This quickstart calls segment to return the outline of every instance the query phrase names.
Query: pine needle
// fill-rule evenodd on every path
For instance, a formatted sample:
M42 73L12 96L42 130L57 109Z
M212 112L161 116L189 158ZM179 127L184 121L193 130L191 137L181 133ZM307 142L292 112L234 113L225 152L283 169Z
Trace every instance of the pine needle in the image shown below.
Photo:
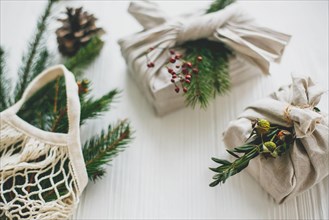
M206 108L209 103L209 100L213 98L217 95L221 95L228 91L230 87L230 78L228 70L228 59L232 52L222 43L217 42L213 42L206 40L200 40L196 41L189 42L183 45L183 47L186 48L186 54L185 59L192 61L196 60L198 56L202 56L203 60L199 64L198 68L199 72L193 79L188 87L188 91L185 95L187 105L195 107L198 102L201 108Z
M127 144L131 141L132 137L131 136L132 134L129 123L125 120L120 122L115 126L110 125L106 131L103 130L100 135L93 137L86 142L83 147L83 154L85 161L88 175L89 179L95 181L103 176L105 173L104 165L112 161L114 157L115 157L126 148Z
M235 0L215 0L210 6L206 12L206 13L210 13L215 12L222 9L231 4L235 2Z
M0 67L0 90L0 112L9 107L9 106L12 103L10 94L11 88L11 84L10 80L6 77L7 72L6 61L6 57L5 52L1 46L0 49L0 58L1 62Z
M47 28L47 21L51 13L51 9L55 0L49 0L46 8L43 14L40 18L37 25L37 30L36 34L33 39L29 45L27 53L23 55L23 59L22 65L19 70L19 81L17 84L15 91L15 98L16 102L20 98L24 91L27 85L33 78L35 74L31 73L33 66L39 67L41 64L35 63L39 56L40 58L44 52L43 48L45 48L44 35Z
M216 97L216 95L221 95L226 93L230 87L230 79L228 65L228 58L232 55L232 51L222 43L218 42L214 42L203 39L204 40L190 41L181 46L186 50L184 59L192 62L196 61L199 55L203 58L198 67L199 71L198 75L194 77L191 83L188 87L188 91L185 95L186 99L186 105L194 107L198 104L204 109L209 105L209 100ZM206 12L207 13L215 12L224 8L228 5L233 3L236 0L215 0Z
M87 119L91 119L99 116L103 113L110 110L110 106L120 92L116 89L114 89L101 97L97 99L89 98L85 101L81 101L81 113L80 124L82 125Z
M95 59L99 54L101 50L103 47L104 43L98 36L94 36L87 45L79 49L79 51L72 57L66 60L64 64L67 68L77 76L79 76L81 72L81 70L90 65Z

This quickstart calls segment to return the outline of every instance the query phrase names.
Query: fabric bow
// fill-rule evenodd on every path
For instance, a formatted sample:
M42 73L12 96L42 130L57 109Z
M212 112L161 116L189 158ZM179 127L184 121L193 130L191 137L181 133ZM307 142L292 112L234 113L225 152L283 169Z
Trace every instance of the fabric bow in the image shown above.
M259 101L248 107L244 113L239 118L246 118L253 120L256 118L262 118L266 119L272 123L287 126L293 126L295 130L297 138L302 138L311 135L315 130L317 124L322 123L327 119L324 115L314 111L314 107L319 103L321 96L324 92L324 90L314 83L310 77L302 76L293 76L292 78L293 84L289 87L282 87L280 90L269 97Z
M162 11L156 3L148 1L137 1L130 4L128 11L146 30L138 34L138 38L136 35L121 39L119 42L124 49L138 45L149 45L163 47L171 47L178 46L188 41L202 39L206 39L223 42L237 52L246 56L248 60L256 65L265 73L269 73L269 66L270 62L279 61L283 53L285 47L290 39L289 35L277 32L267 28L261 27L255 23L251 17L244 13L237 3L232 4L217 12L203 15L199 15L193 16L189 15L182 18L171 18ZM160 51L155 58L162 56ZM124 43L128 41L128 46ZM133 36L136 40L132 40Z

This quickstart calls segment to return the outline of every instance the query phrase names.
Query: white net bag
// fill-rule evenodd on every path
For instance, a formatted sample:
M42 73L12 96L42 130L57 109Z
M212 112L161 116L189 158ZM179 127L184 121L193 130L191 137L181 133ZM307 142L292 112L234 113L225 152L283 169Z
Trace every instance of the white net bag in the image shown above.
M79 201L79 197L87 183L87 175L81 149L79 129L80 111L80 106L78 94L78 89L73 74L68 71L64 66L60 65L48 69L35 78L27 88L22 97L17 103L0 113L0 219L69 219ZM67 104L67 109L69 125L69 129L67 134L61 133L55 133L44 131L29 124L17 116L16 114L23 104L27 100L36 92L48 83L61 75L64 75L66 84Z

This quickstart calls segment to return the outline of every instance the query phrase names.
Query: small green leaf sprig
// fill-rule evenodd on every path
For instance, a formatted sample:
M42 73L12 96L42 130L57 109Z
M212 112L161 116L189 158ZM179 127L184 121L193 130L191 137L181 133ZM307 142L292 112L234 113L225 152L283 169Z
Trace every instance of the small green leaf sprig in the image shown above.
M237 147L231 150L226 151L237 159L232 162L222 159L212 158L212 160L221 165L215 168L209 168L216 173L213 177L214 181L209 184L212 188L220 183L224 183L230 177L240 172L248 166L250 161L254 158L258 156L262 156L267 159L268 158L276 158L281 156L288 151L295 140L295 133L293 127L285 127L277 125L271 125L270 122L264 119L257 119L254 121L252 121L252 130L250 135L246 141L244 145Z

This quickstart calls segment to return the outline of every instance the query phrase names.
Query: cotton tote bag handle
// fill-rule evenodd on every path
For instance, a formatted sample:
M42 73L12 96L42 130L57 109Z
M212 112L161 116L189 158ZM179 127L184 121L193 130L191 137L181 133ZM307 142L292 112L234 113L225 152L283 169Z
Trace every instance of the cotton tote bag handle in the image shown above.
M80 131L79 127L80 123L80 103L78 93L78 87L75 80L74 75L69 71L68 71L64 65L57 65L47 69L38 75L28 86L19 101L8 109L6 109L12 113L16 114L27 100L34 94L50 82L54 80L58 77L64 75L66 85L67 107L68 121L69 125L67 142L69 150L70 156L72 162L75 175L78 181L79 191L82 192L88 181L88 179L82 154L81 150L80 135Z

